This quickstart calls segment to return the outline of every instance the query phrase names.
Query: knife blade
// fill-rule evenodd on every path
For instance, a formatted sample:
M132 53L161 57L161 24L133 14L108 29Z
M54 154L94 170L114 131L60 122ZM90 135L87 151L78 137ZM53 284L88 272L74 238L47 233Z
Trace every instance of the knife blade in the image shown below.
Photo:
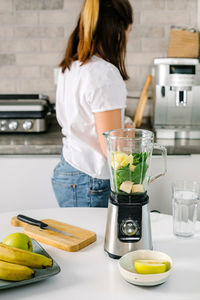
M36 219L31 218L27 216L20 214L18 216L17 214L17 219L28 224L39 227L44 230L51 230L57 233L59 233L69 236L73 236L73 235L66 232L58 229L54 227L48 225L48 224Z

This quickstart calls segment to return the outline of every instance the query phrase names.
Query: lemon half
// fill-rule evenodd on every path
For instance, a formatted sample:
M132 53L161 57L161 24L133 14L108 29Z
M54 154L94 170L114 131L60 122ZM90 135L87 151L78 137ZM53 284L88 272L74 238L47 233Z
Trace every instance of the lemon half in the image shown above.
M169 263L168 261L158 260L135 260L134 265L136 272L140 274L154 274L163 273L167 271L169 267Z

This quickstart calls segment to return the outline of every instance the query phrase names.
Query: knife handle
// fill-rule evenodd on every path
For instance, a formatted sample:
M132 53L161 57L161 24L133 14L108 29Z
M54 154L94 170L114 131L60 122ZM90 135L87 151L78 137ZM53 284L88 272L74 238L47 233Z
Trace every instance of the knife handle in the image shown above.
M47 226L49 225L41 221L31 218L30 217L19 214L18 216L17 214L17 219L21 221L29 224L32 225L40 227L42 229L49 227Z

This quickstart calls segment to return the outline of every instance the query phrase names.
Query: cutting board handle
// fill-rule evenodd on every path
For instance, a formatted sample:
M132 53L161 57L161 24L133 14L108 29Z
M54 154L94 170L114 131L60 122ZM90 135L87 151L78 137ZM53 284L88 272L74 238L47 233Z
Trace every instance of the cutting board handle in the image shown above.
M11 225L17 227L23 227L27 224L26 223L19 220L18 220L16 216L15 216L13 217L12 217L11 221Z

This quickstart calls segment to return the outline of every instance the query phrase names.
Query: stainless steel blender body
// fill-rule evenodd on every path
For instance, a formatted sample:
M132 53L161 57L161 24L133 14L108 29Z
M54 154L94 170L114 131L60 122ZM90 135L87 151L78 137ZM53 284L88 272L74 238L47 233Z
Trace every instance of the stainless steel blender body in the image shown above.
M105 235L104 250L108 253L110 257L115 258L119 258L128 252L137 250L142 249L148 249L152 250L153 246L152 245L152 240L151 229L150 216L149 207L148 203L142 206L142 212L141 210L142 215L141 224L141 238L140 238L134 242L121 241L118 236L118 230L119 226L118 222L119 212L119 206L113 203L113 201L109 201L108 211L107 216L107 222ZM133 221L129 215L126 221L128 227L128 223Z
M118 258L130 251L141 249L152 249L151 225L147 191L148 184L160 176L165 174L166 170L166 151L165 147L154 144L154 136L152 132L144 130L134 129L120 129L104 133L107 141L107 149L108 161L110 169L111 179L111 195L108 208L107 221L104 248L111 258ZM164 168L162 173L154 176L149 175L150 162L153 149L161 150L164 160Z

